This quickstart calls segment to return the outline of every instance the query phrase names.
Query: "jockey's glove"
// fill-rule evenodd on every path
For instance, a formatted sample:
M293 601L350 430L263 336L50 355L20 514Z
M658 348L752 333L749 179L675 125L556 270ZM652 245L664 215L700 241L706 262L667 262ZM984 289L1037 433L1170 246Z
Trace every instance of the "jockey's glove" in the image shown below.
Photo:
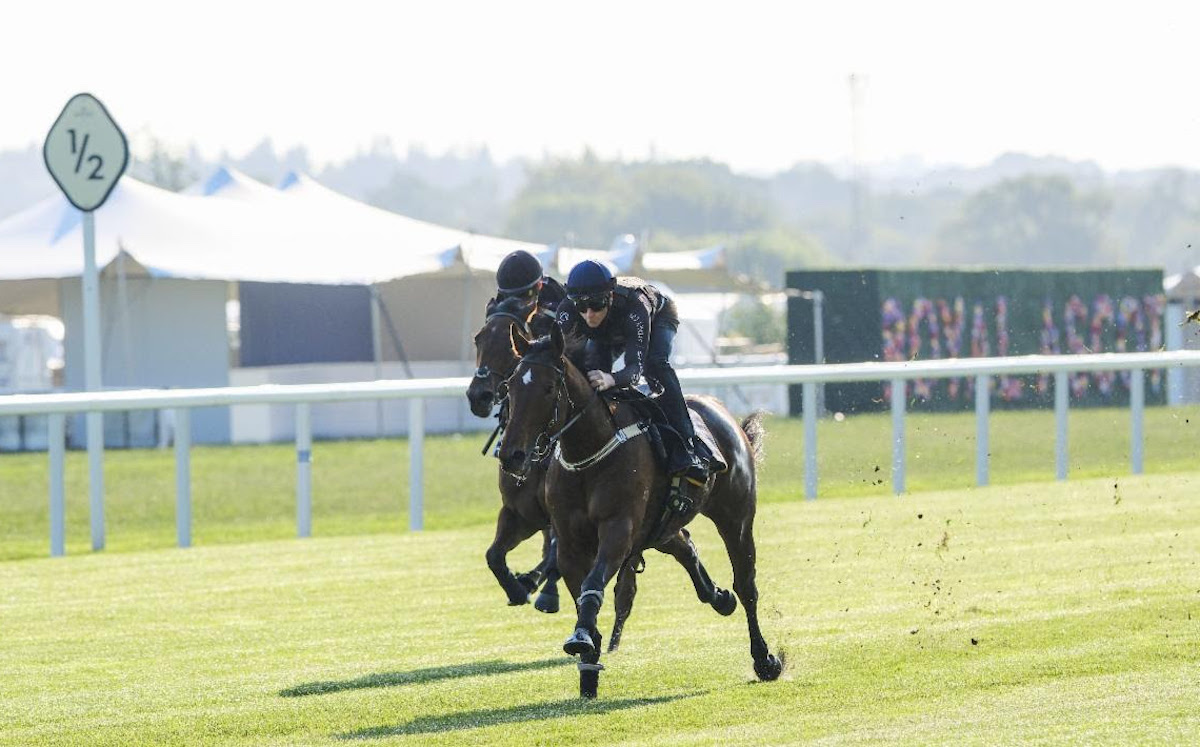
M598 370L592 370L587 374L590 385L598 391L604 391L615 386L615 378L611 374Z

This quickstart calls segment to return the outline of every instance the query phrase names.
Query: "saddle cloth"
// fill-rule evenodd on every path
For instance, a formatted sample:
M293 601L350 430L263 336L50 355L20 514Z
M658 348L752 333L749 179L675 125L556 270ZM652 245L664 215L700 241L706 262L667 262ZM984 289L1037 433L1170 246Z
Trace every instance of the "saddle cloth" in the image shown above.
M728 465L713 435L705 422L698 412L690 407L687 407L691 419L698 451L703 448L708 451L709 468L712 473L722 473L728 470Z

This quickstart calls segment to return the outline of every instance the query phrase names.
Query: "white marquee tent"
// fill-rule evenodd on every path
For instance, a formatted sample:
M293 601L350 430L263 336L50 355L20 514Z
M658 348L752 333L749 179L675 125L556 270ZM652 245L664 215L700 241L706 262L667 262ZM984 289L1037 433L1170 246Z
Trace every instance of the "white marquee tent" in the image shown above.
M303 175L291 175L276 189L225 167L182 193L172 193L126 177L96 214L96 259L101 272L103 378L106 386L222 386L233 383L226 318L226 301L239 298L239 288L298 288L287 298L319 297L318 288L345 287L349 293L378 300L386 330L371 329L377 363L397 360L461 362L438 375L461 373L471 366L470 340L487 298L494 291L494 273L502 257L517 248L533 252L560 279L575 262L588 257L603 259L615 269L686 288L688 277L701 277L700 285L728 282L721 249L665 255L641 254L634 240L619 242L607 251L571 249L474 234L405 217L348 198ZM65 387L82 389L81 282L83 259L81 213L58 194L0 222L0 314L46 314L64 320ZM228 415L211 413L196 417L197 440L228 440ZM266 321L288 331L296 328L287 319L272 316Z

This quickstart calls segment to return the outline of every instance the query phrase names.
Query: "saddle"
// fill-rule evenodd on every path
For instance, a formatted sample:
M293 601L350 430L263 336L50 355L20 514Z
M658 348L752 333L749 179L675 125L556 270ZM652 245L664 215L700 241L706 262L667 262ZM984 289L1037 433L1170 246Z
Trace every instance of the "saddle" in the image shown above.
M664 434L678 446L680 437L668 423L667 419L655 397L648 395L637 389L624 388L607 390L601 394L608 401L626 403L631 406L639 419L647 424L656 457L665 470L668 460L668 446L664 438ZM695 437L695 446L699 456L707 460L710 470L714 475L728 471L728 464L717 443L715 438L699 413L688 406L688 412L691 419Z

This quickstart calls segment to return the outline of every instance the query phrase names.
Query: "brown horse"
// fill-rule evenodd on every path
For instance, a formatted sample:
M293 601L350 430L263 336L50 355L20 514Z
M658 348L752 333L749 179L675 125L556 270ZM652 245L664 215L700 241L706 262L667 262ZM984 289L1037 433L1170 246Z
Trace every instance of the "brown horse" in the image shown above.
M755 673L762 680L777 679L783 664L769 650L758 623L753 526L756 504L755 460L764 434L757 414L740 423L713 398L689 398L687 405L701 416L724 454L729 469L710 477L705 488L689 488L690 505L684 504L677 513L665 509L670 484L635 416L626 406L611 407L590 388L587 379L566 354L563 334L554 326L549 336L531 343L513 334L513 350L522 357L509 381L510 423L499 454L503 469L517 477L526 475L542 455L554 449L555 456L546 475L549 514L557 539L558 568L576 602L577 616L574 632L562 646L566 653L580 656L580 692L583 697L596 697L601 639L596 623L608 582L635 562L645 548L654 547L670 553L686 548L697 571L691 575L702 602L706 591L719 592L705 573L682 527L701 512L715 523L733 567L735 591L745 610ZM633 579L627 572L617 582L618 596Z
M544 581L544 585L534 604L539 611L553 613L559 610L557 583L559 577L554 563L553 540L544 495L544 467L535 463L524 477L518 478L499 470L501 502L494 538L485 555L487 564L507 596L510 605L527 604L531 593ZM506 382L518 360L512 348L511 337L544 334L554 323L553 316L540 312L535 304L514 296L490 307L484 324L475 337L477 369L467 392L472 413L481 418L489 417L497 403L504 403L506 396ZM514 574L507 565L507 554L538 531L543 535L542 561L526 573ZM505 412L502 404L498 431L503 428Z
M553 539L544 491L545 467L542 460L536 460L518 477L500 469L499 484L502 501L493 542L486 552L487 563L512 605L525 604L540 580L545 580L534 604L542 612L557 612L559 608L557 586L558 578ZM514 298L491 307L483 326L474 338L477 354L477 371L467 391L473 414L486 418L497 402L501 402L502 426L507 406L507 381L519 360L513 346L512 338L547 332L555 326L553 318ZM680 531L657 548L673 556L689 573L700 600L724 615L732 614L736 607L736 598L728 591L715 587L709 579L685 531ZM607 650L615 651L619 644L625 622L631 612L636 590L636 574L631 566L619 574L616 595L616 617ZM507 566L507 553L539 531L543 532L543 559L537 566L527 573L515 574Z

